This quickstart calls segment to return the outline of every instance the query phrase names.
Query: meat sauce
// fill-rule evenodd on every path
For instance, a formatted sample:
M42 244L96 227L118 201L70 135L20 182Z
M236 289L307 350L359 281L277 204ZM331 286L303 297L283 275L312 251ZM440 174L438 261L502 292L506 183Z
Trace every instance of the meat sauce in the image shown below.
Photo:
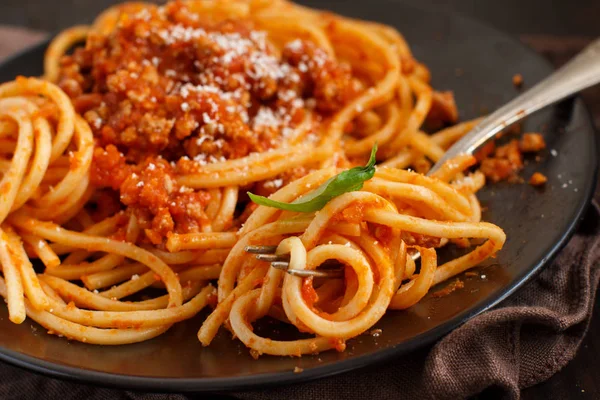
M432 103L427 118L428 125L432 128L436 127L438 128L445 125L458 123L459 118L458 109L455 102L453 92L449 91L441 92L434 91L432 95Z
M523 153L534 153L543 150L546 146L543 136L538 133L525 133L520 140L513 139L506 144L497 147L495 143L491 141L481 147L475 156L480 165L480 170L487 178L493 182L498 182L503 180L514 181L519 181L518 173L523 167Z
M301 291L302 297L308 307L314 310L314 306L317 301L318 303L319 297L313 286L313 277L309 277L302 280L302 284Z
M272 48L265 32L254 29L251 22L243 20L214 22L190 11L184 2L171 2L162 7L149 7L121 16L115 28L109 34L91 33L85 46L62 58L58 85L71 97L77 111L90 123L96 143L91 176L91 183L99 188L108 188L118 193L123 207L136 214L147 239L154 244L161 243L169 232L187 233L199 231L206 222L204 209L211 197L205 192L178 186L176 177L208 164L242 157L254 152L263 152L281 145L289 133L303 120L306 110L310 110L319 118L326 118L357 96L363 88L348 65L337 61L310 41L297 40L287 43L281 51Z

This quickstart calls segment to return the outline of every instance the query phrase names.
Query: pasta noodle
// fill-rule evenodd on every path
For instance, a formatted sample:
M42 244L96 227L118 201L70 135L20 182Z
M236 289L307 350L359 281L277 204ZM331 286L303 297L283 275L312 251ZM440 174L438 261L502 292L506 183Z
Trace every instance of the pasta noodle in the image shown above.
M506 236L500 227L481 221L481 210L475 194L485 183L484 175L471 169L476 160L471 156L456 157L431 177L421 174L478 121L456 123L457 111L450 94L433 91L427 67L415 60L401 34L390 27L305 8L283 0L194 0L155 5L132 2L105 10L91 26L76 26L57 35L46 52L43 78L19 77L0 86L0 263L0 294L6 299L11 322L22 323L28 316L55 334L91 344L117 345L149 340L209 306L212 310L199 329L198 340L207 347L221 328L228 329L256 355L300 356L330 349L344 350L345 342L372 328L385 313L408 308L420 301L433 286L483 262L502 248ZM300 204L352 167L362 164L377 145L377 168L361 188L341 191L315 212L287 211L251 202L245 192L259 193L273 201ZM276 246L276 256L288 258L290 270L311 271L334 259L343 268L342 277L327 279L295 276L259 260L244 250L253 245ZM270 315L313 337L289 341L273 340L253 332L252 323ZM439 265L436 251L450 241L470 245L477 242L467 254ZM425 130L431 122L451 126L429 135ZM416 264L411 255L417 250L421 257Z

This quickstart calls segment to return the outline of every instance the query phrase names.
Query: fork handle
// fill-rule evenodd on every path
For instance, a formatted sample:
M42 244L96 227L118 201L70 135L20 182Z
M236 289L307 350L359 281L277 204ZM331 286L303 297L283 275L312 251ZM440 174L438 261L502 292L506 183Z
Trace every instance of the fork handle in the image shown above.
M428 174L435 172L445 161L462 154L472 154L479 147L506 127L537 111L546 106L554 103L571 95L600 82L600 39L596 39L569 62L536 85L497 110L482 121L470 132L452 146L445 154L431 169Z

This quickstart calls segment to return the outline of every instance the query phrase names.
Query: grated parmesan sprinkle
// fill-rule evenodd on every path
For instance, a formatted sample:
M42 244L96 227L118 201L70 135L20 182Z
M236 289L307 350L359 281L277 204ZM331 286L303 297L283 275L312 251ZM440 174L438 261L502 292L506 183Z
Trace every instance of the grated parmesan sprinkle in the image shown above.
M254 118L252 123L254 129L268 127L276 128L280 126L282 122L280 118L274 113L272 109L262 106Z

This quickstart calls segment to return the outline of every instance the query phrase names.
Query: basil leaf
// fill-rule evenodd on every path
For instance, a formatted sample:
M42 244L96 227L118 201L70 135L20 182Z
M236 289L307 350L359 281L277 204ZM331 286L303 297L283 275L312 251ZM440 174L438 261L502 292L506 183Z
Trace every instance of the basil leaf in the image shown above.
M363 183L373 177L375 173L376 154L377 150L377 144L375 144L372 149L369 161L365 167L356 167L342 172L326 181L315 190L302 198L290 203L286 203L273 200L266 197L253 194L249 192L247 194L254 203L283 210L308 213L317 211L321 209L332 199L344 193L359 190L363 187Z

